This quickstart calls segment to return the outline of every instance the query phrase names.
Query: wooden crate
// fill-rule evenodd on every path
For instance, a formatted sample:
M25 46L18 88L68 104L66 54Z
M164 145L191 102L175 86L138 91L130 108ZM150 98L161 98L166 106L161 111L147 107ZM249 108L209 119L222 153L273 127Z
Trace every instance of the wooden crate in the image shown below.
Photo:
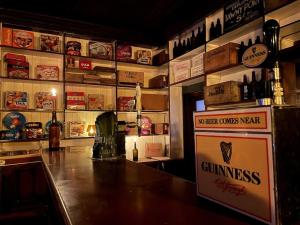
M122 71L118 71L118 80L119 84L133 85L134 87L139 82L142 87L144 83L144 73L142 72L123 71Z
M229 82L225 82L209 86L204 87L204 95L205 105L207 106L212 105L229 103L240 102L241 100L241 91L240 87L241 83L240 82L232 81L227 81Z
M238 64L238 48L239 44L233 43L229 43L227 44L207 52L204 55L204 69L205 73L210 73L222 70Z

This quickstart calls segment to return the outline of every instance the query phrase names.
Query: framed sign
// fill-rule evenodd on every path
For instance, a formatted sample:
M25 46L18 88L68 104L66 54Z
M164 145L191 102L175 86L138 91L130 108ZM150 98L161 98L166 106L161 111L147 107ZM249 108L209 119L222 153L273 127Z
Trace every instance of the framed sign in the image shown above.
M269 224L275 224L275 198L274 191L273 168L271 134L224 133L210 132L195 132L196 160L197 192L198 195L259 220Z
M224 32L227 32L234 29L259 17L263 15L263 11L264 9L263 4L263 0L236 0L224 6Z

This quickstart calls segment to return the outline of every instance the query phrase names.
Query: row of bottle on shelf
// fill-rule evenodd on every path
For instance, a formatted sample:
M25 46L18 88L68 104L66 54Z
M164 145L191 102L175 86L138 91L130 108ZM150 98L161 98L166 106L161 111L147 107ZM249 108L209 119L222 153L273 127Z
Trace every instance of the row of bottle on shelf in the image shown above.
M273 93L274 77L273 71L269 71L265 69L262 69L261 78L258 82L257 80L255 72L256 71L252 71L252 79L249 83L246 73L243 77L243 82L241 86L241 99L244 100L258 99L267 98L271 98L273 97Z
M204 44L205 43L206 31L206 27L204 23L201 30L199 25L197 34L196 36L194 30L192 30L192 32L191 37L186 40L181 41L181 39L178 40L178 44L176 41L174 42L173 53L173 58L175 58L181 55L198 47Z

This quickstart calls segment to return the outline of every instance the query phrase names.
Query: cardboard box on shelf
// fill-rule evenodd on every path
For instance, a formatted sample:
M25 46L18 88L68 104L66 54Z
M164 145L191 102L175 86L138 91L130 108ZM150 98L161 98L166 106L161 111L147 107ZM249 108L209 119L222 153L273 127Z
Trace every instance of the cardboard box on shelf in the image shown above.
M12 42L13 47L23 48L30 49L34 49L34 33L30 31L21 30L15 29L13 29L13 44Z
M12 28L2 27L2 36L1 45L8 46L12 46Z
M168 86L168 76L166 75L159 75L150 79L149 80L149 88L163 88Z
M203 68L203 61L204 53L201 53L193 57L191 61L192 61L191 66L194 67L202 66Z
M204 88L204 95L205 105L209 106L210 105L222 104L229 103L240 102L241 100L241 91L240 87L241 83L236 81L229 81L205 87Z
M88 110L100 110L104 108L104 95L100 94L88 94L88 99L87 104Z
M75 109L84 110L85 108L85 93L83 92L66 92L66 101L67 109Z
M118 80L119 84L123 84L135 85L139 82L142 87L144 83L144 73L142 72L123 71L122 71L118 71Z
M174 63L173 68L174 77L174 81L177 82L190 78L190 72L191 64L191 60L185 60L183 61Z
M163 152L162 143L146 143L145 146L145 157L159 157L163 156Z
M191 77L192 77L204 74L204 72L203 65L199 66L193 67L191 69Z
M210 73L222 70L238 64L238 50L239 44L233 43L229 43L227 44L207 52L204 55L204 69L205 73Z
M168 109L168 97L167 95L155 94L143 94L141 95L142 109L145 110L152 110L163 111Z

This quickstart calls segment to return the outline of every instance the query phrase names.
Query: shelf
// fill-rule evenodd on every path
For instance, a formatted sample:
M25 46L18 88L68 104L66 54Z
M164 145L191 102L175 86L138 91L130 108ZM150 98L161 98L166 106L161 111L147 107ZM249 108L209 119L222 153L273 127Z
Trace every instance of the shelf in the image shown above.
M280 26L284 26L294 21L289 20L289 17L292 17L298 14L299 12L300 5L300 1L298 0L295 1L284 6L274 10L270 12L265 15L267 21L269 19L274 19L280 22Z
M205 80L205 74L200 75L196 76L195 76L188 79L186 79L182 81L175 82L170 85L171 87L175 87L188 86L198 83L204 82Z
M28 53L33 53L31 52L39 53L47 55L52 54L52 55L56 55L63 56L63 53L59 53L47 51L37 50L39 49L33 49L19 48L10 46L0 45L1 48L5 48L11 51L17 51L15 52L19 51L20 53L20 51Z
M119 66L131 66L145 68L149 68L156 69L161 67L162 66L157 66L145 64L141 64L133 62L115 61L118 62L116 63L121 65ZM164 65L163 63L162 67Z
M143 114L145 114L150 113L148 114L155 113L168 113L168 111L162 110L142 110L141 113ZM118 110L117 113L137 113L137 112L136 110L132 111L122 111Z
M205 51L205 45L203 45L190 51L186 53L171 60L169 61L172 62L178 62L183 61L189 59L190 59L195 56L201 53L204 53Z
M65 72L67 73L80 74L97 74L98 72L101 73L115 73L115 68L103 67L98 67L98 69L96 70L92 69L94 70L85 70L77 68L65 68Z
M70 57L78 59L82 59L80 58L93 61L98 61L111 62L115 62L115 60L113 59L106 59L98 58L87 56L77 56L73 55L65 54L66 57Z
M137 134L135 135L124 135L127 137L137 137L138 136L139 138L148 137L152 137L157 136L155 137L160 136L169 136L169 134L155 134L143 135L137 136L139 135Z
M82 85L94 86L98 86L102 87L100 86L107 87L116 87L116 84L104 84L98 83L100 84L92 83L81 82L71 81L65 81L66 86L67 85L69 84Z
M68 140L83 139L93 139L96 137L92 136L84 136L80 137L66 137L61 140Z
M239 108L245 108L255 106L257 106L256 101L257 100L249 100L249 101L233 103L220 104L216 105L207 106L207 110L218 110L222 109Z
M299 53L300 49L300 45L297 45L287 48L284 49L279 51L279 57L280 61L286 62L287 60L287 62L294 61L299 62L300 57Z
M102 112L117 111L112 109L111 110L107 109L106 111L105 109L99 110L92 110L84 109L86 110L82 109L65 109L65 111L66 113L71 112L69 113L76 112Z
M22 112L26 112L41 113L52 113L53 110L49 110L37 109L23 109L25 110L21 109L0 109L0 112L15 112L13 111ZM55 110L57 114L58 113L64 113L64 110Z
M153 88L145 87L141 87L141 90L157 91L167 91L168 89L168 87L160 88ZM136 86L126 85L122 84L118 84L117 87L120 89L126 89L135 90L136 88Z
M1 76L0 79L2 79L14 81L20 81L24 82L28 81L32 82L30 81L36 82L47 83L51 82L52 83L63 83L63 81L61 80L45 80L30 78L26 79L20 78L13 78Z
M41 138L39 139L23 139L9 140L0 140L0 143L4 143L19 142L36 142L46 140L48 140L48 138Z
M259 68L249 68L243 65L244 64L239 64L237 65L233 65L229 67L229 68L214 72L210 73L207 73L206 76L212 75L216 75L225 76L230 75L236 73L242 72L248 70L254 70Z
M220 46L221 46L240 37L249 33L262 27L264 20L263 22L263 17L258 17L260 18L256 19L249 23L241 25L241 26L235 29L224 34L219 37L208 42L207 41L207 45Z

